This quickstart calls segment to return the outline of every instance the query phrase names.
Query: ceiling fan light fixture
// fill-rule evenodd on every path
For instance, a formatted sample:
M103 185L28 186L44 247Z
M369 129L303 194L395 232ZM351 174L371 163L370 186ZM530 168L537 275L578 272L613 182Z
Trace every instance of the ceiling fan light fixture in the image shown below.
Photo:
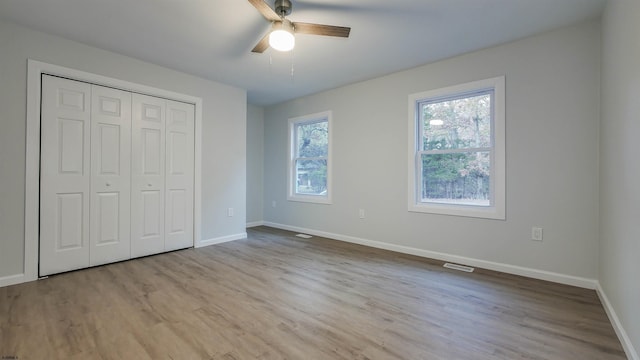
M294 30L292 25L290 21L285 19L280 22L274 22L272 30L269 36L269 44L273 49L284 52L290 51L294 48L295 44Z

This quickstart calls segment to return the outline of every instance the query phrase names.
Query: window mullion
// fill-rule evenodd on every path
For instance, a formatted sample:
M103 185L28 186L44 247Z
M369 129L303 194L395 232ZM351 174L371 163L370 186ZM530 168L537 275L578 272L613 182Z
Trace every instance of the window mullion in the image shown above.
M294 158L294 161L301 160L311 160L309 161L318 160L325 160L328 158L326 157L298 157Z

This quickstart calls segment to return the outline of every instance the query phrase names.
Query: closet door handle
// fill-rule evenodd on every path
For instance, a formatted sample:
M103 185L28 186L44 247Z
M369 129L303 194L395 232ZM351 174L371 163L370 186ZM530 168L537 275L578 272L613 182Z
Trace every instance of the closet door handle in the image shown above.
M111 183L108 182L105 184L107 187L111 186Z
M148 183L147 186L150 187L153 185L150 183Z

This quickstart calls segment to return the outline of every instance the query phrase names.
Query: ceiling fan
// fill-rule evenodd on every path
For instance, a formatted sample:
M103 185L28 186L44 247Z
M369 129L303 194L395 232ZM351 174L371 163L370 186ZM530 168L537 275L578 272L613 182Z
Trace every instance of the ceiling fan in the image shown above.
M340 37L346 38L349 37L350 29L349 27L326 25L310 23L292 22L285 18L292 10L292 4L290 0L275 0L274 10L263 0L248 0L268 21L272 22L272 29L256 45L251 52L262 53L269 47L282 51L288 51L292 50L295 44L294 33Z

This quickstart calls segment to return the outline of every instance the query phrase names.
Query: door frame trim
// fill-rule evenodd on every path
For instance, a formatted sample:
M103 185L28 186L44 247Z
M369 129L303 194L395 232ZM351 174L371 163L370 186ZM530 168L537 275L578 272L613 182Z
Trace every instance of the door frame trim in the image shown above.
M21 283L38 279L39 227L40 154L41 77L42 74L48 74L138 93L189 103L195 105L194 152L194 247L198 247L202 241L201 236L201 198L202 171L201 167L202 99L197 97L108 77L34 60L28 58L27 65L26 151L25 186L25 224L24 271Z

